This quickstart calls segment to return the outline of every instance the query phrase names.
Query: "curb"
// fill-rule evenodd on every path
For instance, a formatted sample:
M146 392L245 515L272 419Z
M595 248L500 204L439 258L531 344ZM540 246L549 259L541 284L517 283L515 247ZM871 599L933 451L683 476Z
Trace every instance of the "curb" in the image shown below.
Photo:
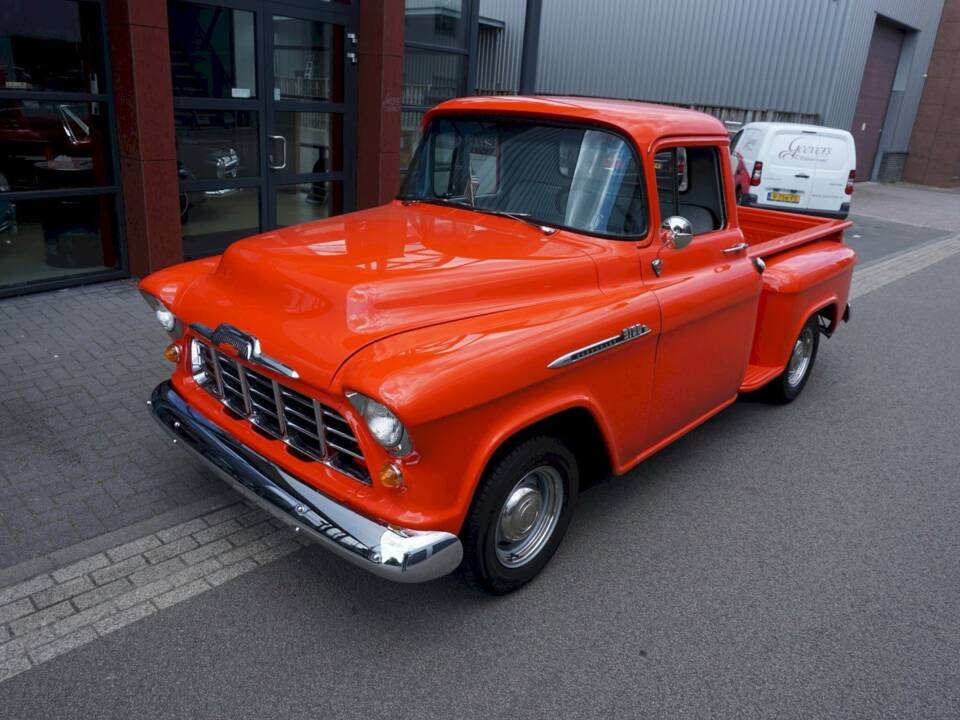
M181 507L160 514L139 522L16 564L0 570L0 589L12 585L40 574L54 570L86 557L135 539L186 521L240 501L241 497L232 490L228 490Z

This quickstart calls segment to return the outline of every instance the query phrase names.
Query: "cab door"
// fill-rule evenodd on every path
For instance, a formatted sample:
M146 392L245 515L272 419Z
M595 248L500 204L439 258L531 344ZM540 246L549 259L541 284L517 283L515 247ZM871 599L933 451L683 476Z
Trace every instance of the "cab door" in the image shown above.
M660 305L662 321L656 359L648 438L650 446L675 435L734 398L744 376L754 333L762 278L747 254L743 235L729 217L733 199L732 179L724 164L721 144L687 144L659 147L654 158L655 193L651 193L654 220L659 226L665 218L678 215L690 222L694 239L682 250L664 246L660 232L655 233L653 242L640 252L645 284L652 289Z

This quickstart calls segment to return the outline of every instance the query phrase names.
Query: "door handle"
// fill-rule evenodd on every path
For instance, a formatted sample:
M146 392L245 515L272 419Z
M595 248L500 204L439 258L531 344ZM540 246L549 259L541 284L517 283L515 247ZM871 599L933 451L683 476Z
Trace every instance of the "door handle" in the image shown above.
M803 173L798 173L794 176L797 178L809 179L810 175Z
M282 150L282 160L278 165L273 161L270 165L270 169L275 170L281 170L286 168L287 162L287 147L286 138L281 135L268 135L268 138L275 141L280 141ZM274 159L271 155L271 161Z
M733 246L723 249L723 254L733 254L741 252L746 250L749 248L749 244L746 242L742 242Z

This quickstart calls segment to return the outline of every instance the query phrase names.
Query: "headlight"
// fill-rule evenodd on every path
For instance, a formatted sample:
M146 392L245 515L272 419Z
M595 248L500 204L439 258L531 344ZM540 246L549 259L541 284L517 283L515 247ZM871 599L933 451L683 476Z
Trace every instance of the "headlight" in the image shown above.
M175 329L176 325L176 319L172 312L161 305L155 311L155 315L162 326L168 333L172 333Z
M399 457L409 454L412 450L412 443L403 425L393 412L382 404L358 393L350 392L347 397L363 418L374 438L392 455Z
M182 327L180 322L172 312L158 299L146 293L140 292L147 303L154 311L155 316L163 328L172 338L177 339L182 335Z

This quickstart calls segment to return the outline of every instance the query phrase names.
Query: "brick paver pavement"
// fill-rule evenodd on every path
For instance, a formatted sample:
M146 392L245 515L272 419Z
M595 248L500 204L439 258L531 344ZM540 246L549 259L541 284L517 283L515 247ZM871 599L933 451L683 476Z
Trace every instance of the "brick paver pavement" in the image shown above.
M169 339L151 315L132 282L125 281L0 300L0 569L53 551L223 491L221 483L172 446L147 413L146 401L152 388L169 374L170 367L160 355Z
M211 589L227 581L268 564L309 543L280 522L240 501L213 512L141 537L0 590L0 682L138 620Z

